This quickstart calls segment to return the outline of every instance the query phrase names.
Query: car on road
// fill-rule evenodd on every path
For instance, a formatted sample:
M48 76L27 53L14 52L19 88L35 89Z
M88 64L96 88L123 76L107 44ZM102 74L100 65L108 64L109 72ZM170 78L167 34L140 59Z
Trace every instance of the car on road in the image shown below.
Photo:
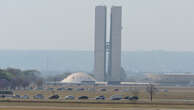
M44 99L44 96L42 94L38 94L32 97L35 99Z
M116 88L115 90L114 88L114 91L118 91L120 90Z
M96 100L105 100L105 96L98 96L97 95Z
M65 96L65 100L74 100L76 98L74 96L68 95L70 96Z
M114 95L110 97L110 100L121 100L122 98L122 96L120 95Z
M67 88L68 91L72 91L74 89L72 88Z
M60 96L58 95L52 95L54 96L50 96L49 99L59 99Z
M128 98L128 99L132 101L136 101L140 98L137 96L132 96Z
M88 96L81 96L77 98L80 100L87 100L88 98Z

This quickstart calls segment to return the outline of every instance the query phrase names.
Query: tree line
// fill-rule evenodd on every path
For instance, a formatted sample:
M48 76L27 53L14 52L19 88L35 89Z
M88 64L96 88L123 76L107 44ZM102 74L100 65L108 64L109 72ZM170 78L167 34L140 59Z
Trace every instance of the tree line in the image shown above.
M11 88L9 89L24 88L29 87L31 85L42 86L43 82L43 78L39 77L41 76L39 71L35 70L24 70L13 68L8 68L4 69L0 69L0 89L6 89Z

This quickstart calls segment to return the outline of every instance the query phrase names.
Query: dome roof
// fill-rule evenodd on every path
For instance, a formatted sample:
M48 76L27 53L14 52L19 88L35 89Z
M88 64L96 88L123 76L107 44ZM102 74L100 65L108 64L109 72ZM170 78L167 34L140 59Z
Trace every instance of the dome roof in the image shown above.
M96 81L93 77L85 73L81 72L76 72L78 73L73 73L63 80L60 82L65 83L81 83L83 81Z

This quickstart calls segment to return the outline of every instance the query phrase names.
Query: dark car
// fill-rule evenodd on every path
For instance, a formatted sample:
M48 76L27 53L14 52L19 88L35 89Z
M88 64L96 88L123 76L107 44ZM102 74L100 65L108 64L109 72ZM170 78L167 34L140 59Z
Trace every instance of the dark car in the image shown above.
M80 100L87 100L88 98L88 96L81 96L77 98Z
M50 97L48 98L50 99L59 99L59 95L54 95Z
M96 100L105 100L105 96L98 96L97 95Z
M137 96L132 96L128 98L129 100L134 101L138 100L140 98Z
M72 91L74 89L70 88L67 88L68 91Z
M119 91L119 89L114 89L114 91Z

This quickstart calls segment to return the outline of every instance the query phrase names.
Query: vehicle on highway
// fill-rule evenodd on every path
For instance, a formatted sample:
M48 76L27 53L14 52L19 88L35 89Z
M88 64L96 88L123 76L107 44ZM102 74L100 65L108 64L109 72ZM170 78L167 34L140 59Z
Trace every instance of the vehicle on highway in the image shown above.
M42 94L38 94L32 97L35 99L44 99L44 96Z
M70 96L65 96L65 100L74 100L76 98L74 96L68 95Z
M72 88L67 88L68 91L72 91L74 89Z
M56 94L57 95L50 96L49 99L59 99L60 96Z
M134 101L138 100L140 98L137 96L132 96L128 98L129 100Z
M114 95L110 97L110 100L121 100L122 98L122 96L120 95Z
M114 88L114 91L118 91L120 90L116 88L115 90Z
M97 95L96 100L105 100L105 96L98 96Z
M87 100L88 98L88 96L81 96L77 98L80 100Z

